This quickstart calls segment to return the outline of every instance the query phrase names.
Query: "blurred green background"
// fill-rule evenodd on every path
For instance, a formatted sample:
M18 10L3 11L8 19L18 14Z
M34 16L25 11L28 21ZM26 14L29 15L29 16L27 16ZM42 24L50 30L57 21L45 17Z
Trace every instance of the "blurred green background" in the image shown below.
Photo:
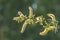
M50 32L45 36L38 35L40 34L38 33L42 31L42 27L38 24L31 26L32 25L28 25L24 33L22 34L21 35L20 31L22 27L23 22L18 24L17 22L12 20L13 18L14 17L18 15L17 13L19 10L23 12L22 13L25 15L28 15L29 12L28 7L31 6L33 8L34 12L34 13L36 16L43 15L44 15L46 19L47 15L45 14L50 13L56 14L55 15L60 24L60 0L0 0L0 40L60 40L60 32L58 28L58 32L55 34L54 32Z

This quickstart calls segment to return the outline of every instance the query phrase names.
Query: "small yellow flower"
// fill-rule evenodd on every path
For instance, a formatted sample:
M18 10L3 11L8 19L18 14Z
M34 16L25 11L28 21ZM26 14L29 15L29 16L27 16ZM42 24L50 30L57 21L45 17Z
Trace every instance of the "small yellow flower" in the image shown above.
M37 17L36 18L37 21L42 22L43 20L41 16Z
M43 24L43 20L44 20L43 16L40 16L36 17L36 19L37 21L34 23L38 23L39 22L42 26Z

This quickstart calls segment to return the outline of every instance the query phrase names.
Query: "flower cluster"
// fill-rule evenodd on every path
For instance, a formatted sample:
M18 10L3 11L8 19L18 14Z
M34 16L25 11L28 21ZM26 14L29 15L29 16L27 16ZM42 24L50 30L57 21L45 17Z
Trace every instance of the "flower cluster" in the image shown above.
M23 21L25 21L23 24L21 31L21 33L25 33L24 32L28 24L33 24L31 25L35 24L40 23L40 26L41 24L44 29L45 30L39 33L41 35L46 35L49 31L53 31L53 29L56 33L57 32L58 22L56 19L54 14L48 13L47 16L51 18L47 19L49 21L47 22L46 20L43 16L43 15L36 17L35 16L33 13L33 10L30 6L29 8L29 16L28 17L24 15L23 15L21 11L18 11L18 15L20 15L18 17L14 17L13 20L17 21L19 23ZM44 25L45 22L46 25Z

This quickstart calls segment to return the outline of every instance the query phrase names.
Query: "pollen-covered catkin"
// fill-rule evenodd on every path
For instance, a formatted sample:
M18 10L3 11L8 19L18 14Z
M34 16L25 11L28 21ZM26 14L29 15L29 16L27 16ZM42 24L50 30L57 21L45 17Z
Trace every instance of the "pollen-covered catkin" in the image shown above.
M24 32L27 26L27 23L25 22L22 27L21 32L22 34Z
M40 35L44 36L45 35L50 31L54 29L54 27L52 26L49 27L44 29L44 31L40 32Z
M32 18L33 16L33 10L29 5L29 18Z
M48 32L47 28L46 30L45 28L44 31L40 32L40 35L44 35L43 36L47 34Z
M55 15L50 13L48 13L47 16L51 17L52 20L55 20Z
M24 23L21 30L21 32L22 34L25 30L30 21L28 18Z

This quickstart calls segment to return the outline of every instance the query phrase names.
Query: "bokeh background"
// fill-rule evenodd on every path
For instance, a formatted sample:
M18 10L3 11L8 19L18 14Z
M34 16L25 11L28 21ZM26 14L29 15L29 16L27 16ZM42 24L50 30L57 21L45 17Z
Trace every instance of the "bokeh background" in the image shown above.
M59 22L58 26L60 23L60 0L0 0L0 40L60 40L60 31L59 30L60 28L58 28L58 32L57 33L51 32L50 32L45 36L38 35L40 34L38 33L42 31L42 27L38 24L34 25L30 26L32 25L28 25L24 33L22 34L21 35L20 31L22 27L23 22L18 24L17 22L12 20L14 18L12 17L18 16L17 12L19 11L23 11L21 12L25 15L28 15L29 11L28 8L30 5L33 9L35 15L37 16L44 15L46 19L47 15L45 14L49 13L53 13L56 17Z

